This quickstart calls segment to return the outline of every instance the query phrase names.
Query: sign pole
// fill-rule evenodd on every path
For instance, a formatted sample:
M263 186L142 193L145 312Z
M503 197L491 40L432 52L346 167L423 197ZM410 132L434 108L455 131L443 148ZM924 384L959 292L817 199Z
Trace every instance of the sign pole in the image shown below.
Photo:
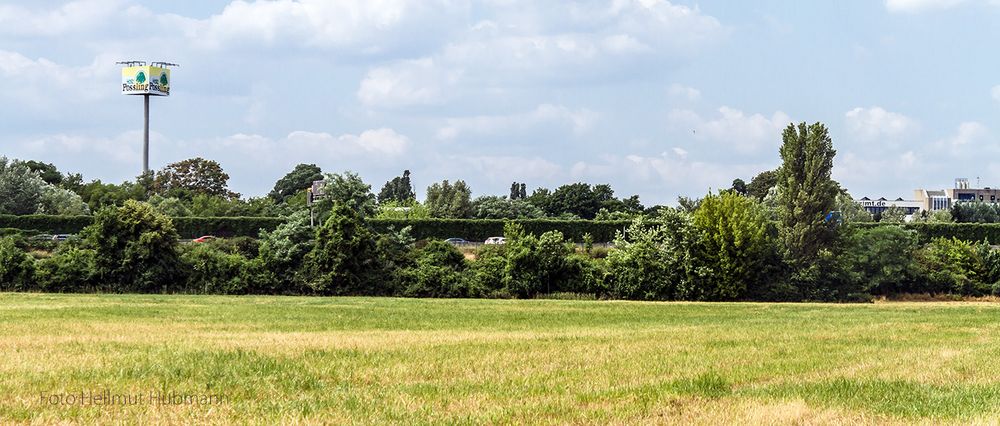
M149 127L150 105L150 94L144 94L144 135L143 158L143 176L147 175L149 172Z

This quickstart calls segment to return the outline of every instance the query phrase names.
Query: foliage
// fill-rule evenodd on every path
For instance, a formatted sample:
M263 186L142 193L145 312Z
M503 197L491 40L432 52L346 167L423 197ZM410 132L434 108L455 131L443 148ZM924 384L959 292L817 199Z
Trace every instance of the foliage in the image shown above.
M382 286L384 282L379 279L378 257L375 234L366 226L363 216L354 207L338 202L334 206L327 221L317 230L315 245L306 260L310 275L310 286L317 294L332 295L384 295L393 293Z
M322 169L314 164L298 164L291 171L276 182L272 190L267 196L274 201L280 203L284 202L289 198L300 192L304 192L306 189L311 187L312 183L323 179Z
M900 224L905 222L906 210L900 207L896 206L890 206L881 212L879 220L880 223L891 224Z
M468 268L468 264L463 255L452 245L443 241L437 240L430 242L415 253L416 265L405 271L406 281L406 286L403 290L402 295L410 297L477 297L480 293L469 286L473 281L468 278L465 273Z
M512 182L508 198L511 200L527 199L526 187L525 183Z
M767 196L770 190L778 184L779 169L763 171L753 178L750 183L746 185L746 194L751 197L761 201Z
M468 218L472 216L471 190L463 180L458 180L452 185L447 179L439 183L435 183L428 187L425 204L430 211L432 217L439 218Z
M768 281L776 278L774 271L777 255L776 245L772 238L771 227L763 209L757 201L733 191L724 191L717 195L710 194L703 199L699 207L692 216L692 223L701 233L700 243L704 246L699 249L703 261L712 272L703 275L696 298L702 300L732 300L744 298L748 291L766 285Z
M744 195L744 196L748 195L747 183L741 179L738 178L733 180L730 190L740 195Z
M96 283L96 252L91 249L85 249L73 244L63 244L51 257L39 261L36 278L40 290L48 292L74 292L93 291L100 283Z
M90 211L89 207L78 194L67 189L51 185L47 185L42 189L41 200L41 207L39 213L58 215L89 215Z
M641 218L637 219L615 238L615 248L607 255L607 284L610 297L625 299L652 300L673 300L686 299L700 276L705 272L697 263L698 255L697 251L701 244L701 233L695 228L687 214L666 209L657 224L648 224Z
M45 163L33 160L19 162L36 173L45 182L50 185L57 186L61 184L63 180L63 176L53 164L49 163Z
M473 215L476 219L531 219L544 217L545 213L541 209L530 203L522 199L516 199L512 200L504 197L494 196L485 196L476 198L472 203Z
M228 198L239 198L239 194L232 192L228 189L229 175L225 173L218 162L197 157L170 164L156 173L153 183L153 188L156 193L167 196L176 196L180 198L188 198L198 194L218 196Z
M181 255L181 261L188 270L186 290L206 294L241 294L246 292L247 287L242 280L243 276L241 275L247 259L240 254L228 253L211 244L191 244L186 246Z
M396 177L385 183L378 196L378 204L389 202L406 203L415 201L416 196L411 183L409 170L404 170L402 176Z
M94 249L96 257L95 269L97 280L110 291L123 292L146 292L165 291L175 287L182 281L180 264L176 248L178 236L171 219L154 210L149 204L130 200L121 207L106 207L95 215L94 222L82 231L84 248Z
M850 258L850 268L858 274L865 291L875 294L884 295L900 293L913 292L913 284L918 278L915 272L914 256L919 246L917 232L897 226L881 226L868 228L855 229L849 235L849 247L847 252Z
M841 212L841 217L844 224L867 223L873 222L873 216L857 202L847 193L841 192L836 196L836 209Z
M550 216L557 216L564 213L569 213L584 219L593 219L601 207L602 202L611 196L605 192L606 198L601 198L599 193L595 192L591 186L585 183L575 183L558 187L551 195L549 199L546 211ZM609 191L611 189L605 185Z
M417 220L430 219L430 211L425 205L415 200L413 200L403 203L392 201L378 204L378 211L376 219L401 220Z
M915 289L921 292L981 296L990 292L994 283L983 281L990 278L990 271L985 262L984 251L978 248L976 243L956 239L937 238L916 253L916 259L918 270L918 274L922 277L924 285Z
M246 266L246 274L255 277L245 279L253 286L247 290L253 293L280 294L286 292L297 293L303 288L305 279L299 271L304 268L304 257L312 251L315 245L315 232L310 226L309 212L301 211L290 216L287 221L275 227L273 231L264 230L260 232L258 255L254 262Z
M35 263L33 259L24 252L21 248L17 247L12 237L4 237L0 239L0 290L5 291L21 291L29 289L34 283L35 267Z
M996 223L1000 222L1000 205L994 203L978 202L959 202L952 205L951 214L955 222L964 223Z
M783 143L779 151L783 162L778 174L779 202L779 215L781 222L781 236L790 262L797 267L807 267L818 259L820 250L828 250L836 238L835 228L825 220L827 214L834 210L836 197L840 186L830 178L835 152L826 127L820 123L809 125L803 122L797 126L791 124L783 131Z
M5 157L0 157L0 214L10 214L17 215L34 214L40 210L43 190L47 185L38 174L26 165L16 161L10 161Z
M324 189L326 197L319 203L317 208L321 222L325 222L327 214L335 204L341 204L353 209L363 218L373 218L377 212L376 196L371 193L371 186L367 184L354 172L347 171L342 174L333 173L326 175Z

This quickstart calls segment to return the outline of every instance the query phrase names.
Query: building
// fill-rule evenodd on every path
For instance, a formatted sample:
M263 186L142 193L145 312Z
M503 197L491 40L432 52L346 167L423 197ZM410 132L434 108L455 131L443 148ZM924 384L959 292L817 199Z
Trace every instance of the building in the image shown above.
M978 202L995 203L1000 202L1000 189L996 189L988 187L982 188L971 188L968 179L964 178L957 178L955 182L954 188L942 190L929 190L919 189L915 190L915 195L916 201L921 202L921 210L933 211L949 209L956 203L961 202Z
M891 207L898 207L903 209L907 215L911 215L921 211L923 205L921 201L913 200L904 200L900 197L895 200L889 200L884 197L874 200L864 197L856 201L872 215L879 215L887 209Z

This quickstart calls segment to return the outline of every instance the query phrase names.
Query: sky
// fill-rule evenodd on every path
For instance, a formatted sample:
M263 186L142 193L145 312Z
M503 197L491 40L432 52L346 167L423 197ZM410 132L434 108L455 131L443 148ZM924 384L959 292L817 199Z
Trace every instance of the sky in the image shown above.
M151 99L151 169L196 156L218 161L231 177L230 188L247 196L261 196L298 163L316 163L326 172L357 171L377 192L386 181L408 169L420 198L433 181L464 179L475 195L506 195L512 181L525 182L530 190L576 182L610 183L619 197L638 194L645 205L673 204L678 196L700 196L779 165L780 131L791 122L822 122L828 126L837 152L833 176L856 197L912 198L914 188L944 189L962 176L987 187L1000 187L1000 143L1000 54L1000 0L685 1L681 0L540 1L534 0L433 0L229 1L38 0L0 2L0 156L53 162L59 169L112 183L132 179L142 171L142 98L121 95L118 60L174 61L170 97Z

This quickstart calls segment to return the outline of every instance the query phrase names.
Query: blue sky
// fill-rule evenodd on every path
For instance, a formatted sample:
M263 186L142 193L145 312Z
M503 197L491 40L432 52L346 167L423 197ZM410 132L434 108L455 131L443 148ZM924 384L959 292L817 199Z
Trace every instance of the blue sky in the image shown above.
M53 162L61 169L116 183L136 176L141 168L141 98L119 95L118 59L176 61L170 99L152 99L152 168L198 155L221 162L231 176L231 188L247 195L261 195L297 163L316 163L328 172L356 170L376 189L404 169L411 169L419 197L434 180L466 179L476 195L505 194L512 180L549 188L577 181L612 184L620 197L638 193L645 204L672 203L678 195L699 196L778 165L779 131L791 121L826 122L838 152L833 175L856 196L912 197L913 188L950 188L955 177L980 178L983 186L1000 187L1000 166L990 158L999 154L1000 64L995 45L1000 38L1000 3L988 0L847 0L834 2L630 0L555 2L527 0L358 0L273 2L81 0L0 3L0 155Z

